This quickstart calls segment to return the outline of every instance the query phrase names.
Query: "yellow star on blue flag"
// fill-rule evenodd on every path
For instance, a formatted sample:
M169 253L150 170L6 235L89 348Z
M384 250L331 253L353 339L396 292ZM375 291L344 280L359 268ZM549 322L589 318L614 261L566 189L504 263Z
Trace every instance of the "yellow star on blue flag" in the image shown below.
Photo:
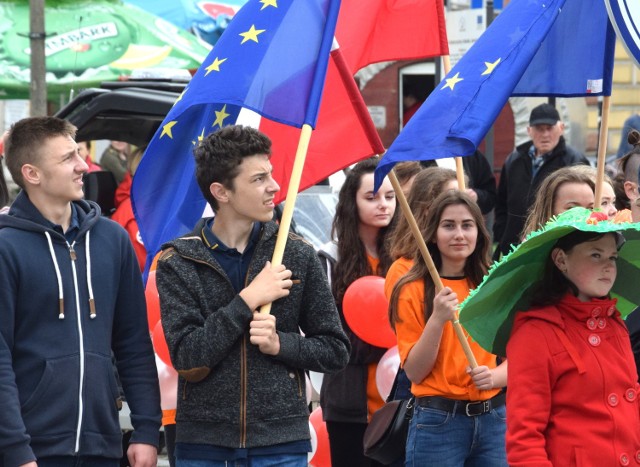
M277 0L260 0L260 4L261 2L263 5L261 9L262 10L263 10L269 6L277 8Z
M453 77L445 79L446 83L442 88L442 89L449 88L452 90L454 90L455 85L460 82L464 79L459 77L460 73L456 73Z
M167 136L173 140L172 129L178 122L176 121L170 121L168 122L162 126L162 131L159 137L160 138L161 138L166 135Z
M494 70L500 62L502 60L499 58L493 62L485 62L486 69L483 71L482 75L487 75L493 72Z
M243 37L241 44L243 44L248 41L250 40L256 42L254 43L258 43L258 35L263 33L267 30L263 29L257 29L256 30L255 25L251 25L250 29L247 31L240 33L239 35Z
M215 57L215 58L212 63L205 68L206 71L205 76L207 76L210 72L214 71L219 72L220 70L220 65L224 63L227 59L227 58L220 59L219 57Z
M225 125L235 123L242 109L250 110L270 120L299 128L304 124L315 126L340 4L339 0L249 0L236 14L208 56L192 78L189 87L175 103L151 141L138 168L132 188L132 200L142 238L151 258L158 250L162 243L190 230L204 210L206 203L194 179L193 149L206 135L201 130L214 131Z
M228 116L229 118L230 114L226 112L227 105L225 104L220 111L214 111L216 116L215 120L212 125L212 127L216 127L217 126L221 127L224 125L224 121Z

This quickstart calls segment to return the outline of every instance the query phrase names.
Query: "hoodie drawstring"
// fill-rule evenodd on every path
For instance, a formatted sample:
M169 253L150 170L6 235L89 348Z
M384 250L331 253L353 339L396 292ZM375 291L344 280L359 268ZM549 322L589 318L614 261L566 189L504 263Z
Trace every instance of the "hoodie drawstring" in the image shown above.
M50 254L53 261L56 274L59 292L59 314L58 318L62 320L65 316L64 315L64 305L63 288L61 275L56 256L53 248L53 244L49 232L45 231L45 235L47 239L49 247Z
M64 307L63 285L60 270L50 234L45 231L45 235L47 239L49 247L49 251L54 264L58 286L59 296L59 314L58 318L61 320L65 318ZM89 298L90 318L95 319L97 315L96 310L92 284L90 246L90 232L87 232L85 249L86 253L86 270ZM75 261L75 253L73 253L73 246L70 246L70 250L73 254L73 258Z
M86 252L86 267L88 290L89 296L90 318L95 320L96 316L96 311L94 298L92 286L91 273L91 267L90 244L90 231L87 231L85 248Z

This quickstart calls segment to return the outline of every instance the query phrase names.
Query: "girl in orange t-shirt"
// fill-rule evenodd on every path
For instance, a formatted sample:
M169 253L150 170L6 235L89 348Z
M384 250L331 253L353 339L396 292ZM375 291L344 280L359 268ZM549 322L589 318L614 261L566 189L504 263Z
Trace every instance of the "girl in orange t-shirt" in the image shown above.
M385 237L395 212L396 203L395 194L389 180L385 179L377 193L373 193L374 173L378 159L372 158L356 164L348 174L340 192L331 234L337 241L337 257L329 272L333 294L342 317L342 301L346 290L350 284L360 277L371 275L384 276L391 262L384 246ZM363 437L370 415L384 404L378 392L375 380L375 373L378 362L387 349L374 346L359 339L342 318L343 327L351 342L351 353L349 363L345 369L337 373L324 375L320 396L320 401L329 436L332 467L375 465L363 454Z
M421 228L422 234L445 287L438 294L420 253L414 255L412 268L398 282L394 288L390 303L390 319L396 330L401 363L412 384L411 391L416 398L414 414L410 424L406 450L406 465L481 466L493 467L506 466L505 437L506 423L505 398L500 389L506 385L506 362L496 367L496 358L471 341L470 345L478 364L475 369L470 368L452 325L458 304L467 296L470 288L479 284L487 270L490 241L480 209L467 195L458 191L449 191L440 195L431 206L428 218Z

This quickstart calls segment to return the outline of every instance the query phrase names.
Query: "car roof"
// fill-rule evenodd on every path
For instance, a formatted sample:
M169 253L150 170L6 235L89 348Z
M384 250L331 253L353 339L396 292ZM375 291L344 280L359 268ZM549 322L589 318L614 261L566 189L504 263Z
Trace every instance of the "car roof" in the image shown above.
M78 128L76 141L97 140L116 140L128 142L136 146L146 145L152 138L157 129L185 86L186 82L125 81L127 82L104 83L101 88L91 88L83 91L67 105L57 112L55 116L70 121Z

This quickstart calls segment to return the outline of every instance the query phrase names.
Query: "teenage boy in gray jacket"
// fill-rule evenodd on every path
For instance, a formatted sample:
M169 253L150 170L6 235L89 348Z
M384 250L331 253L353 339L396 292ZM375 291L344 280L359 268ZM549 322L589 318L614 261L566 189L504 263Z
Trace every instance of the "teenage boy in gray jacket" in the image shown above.
M270 265L279 226L272 221L275 194L280 188L272 177L270 158L271 142L263 133L248 127L228 126L206 137L195 151L197 181L204 196L215 212L215 217L201 220L191 233L164 245L157 269L157 284L160 296L162 322L173 365L180 375L177 414L176 456L178 465L211 466L247 459L254 465L307 465L307 453L311 451L304 369L329 373L342 369L348 361L349 341L343 332L327 281L313 247L296 235L289 234L281 266ZM260 306L273 302L270 314L256 313Z

